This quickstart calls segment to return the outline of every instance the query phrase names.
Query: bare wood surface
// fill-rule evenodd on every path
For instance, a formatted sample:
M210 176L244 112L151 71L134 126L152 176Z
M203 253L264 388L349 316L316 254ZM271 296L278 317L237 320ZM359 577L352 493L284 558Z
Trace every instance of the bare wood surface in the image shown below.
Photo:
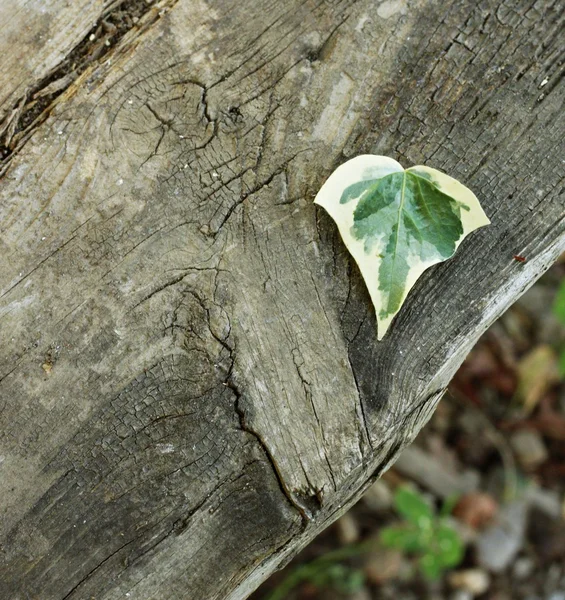
M59 0L43 0L39 2L32 0L3 0L0 9L0 17L2 24L0 39L0 116L4 117L23 100L27 100L28 91L57 68L60 64L97 21L108 2L103 0L76 0L72 2L64 3Z
M132 30L58 95L44 116L7 154L0 184L0 553L0 597L53 599L244 598L267 575L342 513L415 435L428 418L458 365L486 327L551 264L565 246L563 163L565 120L559 38L564 5L548 1L450 2L446 6L420 0L228 3L181 0L154 5L146 27ZM427 271L382 343L376 343L375 322L368 295L328 216L312 205L313 196L334 167L362 151L390 155L407 165L425 163L456 176L477 193L493 224L466 239L455 259Z

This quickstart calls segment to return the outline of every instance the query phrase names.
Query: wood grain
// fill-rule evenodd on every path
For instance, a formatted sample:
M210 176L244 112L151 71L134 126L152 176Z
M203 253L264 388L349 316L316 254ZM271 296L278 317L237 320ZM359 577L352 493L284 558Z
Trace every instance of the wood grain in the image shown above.
M62 2L58 0L43 0L39 2L31 0L3 0L1 8L2 28L0 42L0 118L12 110L27 93L31 89L57 67L92 27L109 4L109 0L75 0L71 2Z
M47 115L8 156L0 183L0 516L0 597L55 599L244 599L262 580L347 509L423 427L464 356L493 320L539 277L565 247L563 83L558 58L563 5L545 0L454 1L442 6L422 0L297 2L181 0L155 7L150 26L126 36L100 61L93 63L56 98ZM329 217L311 201L330 171L349 157L365 152L389 155L405 164L428 164L458 178L476 193L493 224L466 239L454 259L430 269L418 282L383 342L378 343L369 296Z

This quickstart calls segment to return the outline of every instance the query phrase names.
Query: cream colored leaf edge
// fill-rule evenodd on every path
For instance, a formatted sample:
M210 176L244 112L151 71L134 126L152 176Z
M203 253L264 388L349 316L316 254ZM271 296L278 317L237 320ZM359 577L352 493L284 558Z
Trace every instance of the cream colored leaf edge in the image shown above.
M384 318L379 317L380 310L383 304L381 291L379 289L378 272L380 264L379 255L384 248L376 246L370 254L366 254L363 240L356 239L351 233L354 222L353 218L359 197L341 205L340 200L345 189L353 184L364 180L380 178L395 172L405 171L400 163L388 157L375 155L360 155L339 166L326 181L316 196L314 202L325 209L336 223L342 239L358 265L369 292L376 311L378 328L377 339L382 340L397 312ZM477 198L469 189L455 179L433 168L422 166L415 166L406 170L427 173L432 179L434 184L444 193L468 208L461 210L462 235L455 245L455 251L467 235L473 231L490 223ZM424 271L442 260L422 261L413 258L399 310L402 306L409 292Z

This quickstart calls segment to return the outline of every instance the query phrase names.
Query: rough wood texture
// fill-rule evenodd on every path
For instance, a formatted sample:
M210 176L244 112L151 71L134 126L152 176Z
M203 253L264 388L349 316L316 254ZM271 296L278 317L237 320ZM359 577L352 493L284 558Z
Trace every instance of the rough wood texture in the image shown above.
M346 509L424 425L465 354L488 325L548 267L565 245L563 170L565 119L559 37L564 5L546 0L457 0L446 5L418 0L353 1L181 0L154 6L146 27L132 29L67 87L7 155L0 185L0 482L1 514L0 597L14 599L240 599ZM466 239L455 258L428 271L416 286L384 342L376 343L375 322L368 295L328 216L311 204L314 194L334 167L362 151L390 155L406 165L424 163L455 175L478 194L493 224ZM49 3L53 15L68 9L63 0ZM66 52L72 42L64 35L55 43Z
M0 115L3 117L28 94L28 90L54 71L84 36L97 20L108 2L101 0L75 0L66 4L58 0L43 0L39 2L32 0L3 0L0 12L2 27L0 38Z

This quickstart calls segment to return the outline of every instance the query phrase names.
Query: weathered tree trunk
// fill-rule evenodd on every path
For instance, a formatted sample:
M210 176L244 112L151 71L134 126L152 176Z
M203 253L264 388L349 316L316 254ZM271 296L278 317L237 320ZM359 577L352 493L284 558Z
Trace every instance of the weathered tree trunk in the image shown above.
M563 171L565 120L561 63L563 4L549 0L370 1L167 0L154 6L142 1L9 0L2 4L0 91L4 167L0 181L0 487L1 509L0 597L8 599L241 599L351 505L423 426L466 353L489 324L546 269L565 246ZM426 272L384 340L377 344L374 314L365 288L329 217L311 201L332 168L361 152L391 155L407 165L428 164L457 177L477 193L493 224L466 239L455 258Z

